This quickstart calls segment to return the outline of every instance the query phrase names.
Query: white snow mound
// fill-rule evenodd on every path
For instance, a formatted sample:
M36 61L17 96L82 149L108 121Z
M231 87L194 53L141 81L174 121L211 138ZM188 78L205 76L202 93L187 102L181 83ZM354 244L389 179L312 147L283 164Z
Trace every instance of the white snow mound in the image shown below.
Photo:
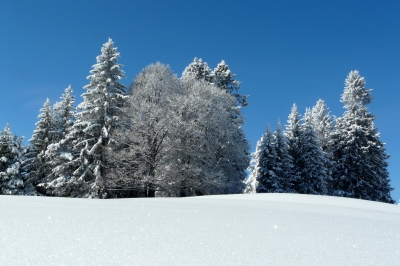
M254 194L250 195L231 195L185 198L122 199L104 200L16 196L0 196L0 265L272 265L397 265L400 260L400 206L360 200L334 197L291 194Z

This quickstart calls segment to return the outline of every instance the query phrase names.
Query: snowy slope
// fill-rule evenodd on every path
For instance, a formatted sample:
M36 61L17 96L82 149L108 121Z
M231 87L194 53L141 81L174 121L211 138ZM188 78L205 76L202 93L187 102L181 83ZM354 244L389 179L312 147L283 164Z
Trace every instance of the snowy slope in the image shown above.
M190 198L168 198L97 200L41 197L0 196L0 265L400 265L400 206L352 199L321 196L282 194L258 194L254 195L231 195Z

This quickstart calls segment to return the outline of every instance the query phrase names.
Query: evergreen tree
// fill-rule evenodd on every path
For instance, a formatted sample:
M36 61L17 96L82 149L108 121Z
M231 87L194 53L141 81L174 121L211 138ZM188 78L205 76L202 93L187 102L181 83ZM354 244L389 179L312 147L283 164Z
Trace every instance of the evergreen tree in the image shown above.
M90 76L87 76L91 83L85 86L86 92L82 94L84 101L78 105L77 119L71 129L66 138L73 146L73 157L70 164L77 168L72 175L64 185L62 190L65 196L80 197L88 197L101 198L106 197L105 186L105 173L107 165L105 158L105 150L111 140L109 136L112 131L120 125L119 117L127 97L125 86L118 81L125 76L121 69L122 65L117 63L119 53L115 47L113 42L110 38L103 46L101 50L102 54L97 57L97 64L94 65Z
M341 118L337 118L333 137L334 145L333 156L335 160L335 168L333 174L333 182L334 194L349 197L391 203L395 203L391 197L390 192L391 191L389 175L387 169L389 156L385 153L384 143L380 140L380 136L373 121L377 118L369 112L367 106L372 100L371 90L365 88L365 79L359 75L359 71L351 71L345 81L345 87L342 95L341 100L346 110Z
M330 151L330 145L331 135L334 129L332 119L330 115L329 109L326 105L324 101L320 99L312 109L311 113L312 117L312 124L317 137L321 148L327 155Z
M235 80L235 74L232 74L230 70L228 65L226 64L224 60L222 60L217 66L210 74L212 83L219 88L224 90L233 95L240 106L247 106L248 104L246 100L247 97L242 95L238 94L238 92L240 88L241 82Z
M293 184L298 183L301 176L301 164L300 159L301 155L300 150L301 145L300 141L301 131L301 115L298 113L296 104L293 104L290 115L289 115L284 135L287 141L288 149L288 154L292 160L293 165L291 173L289 182ZM294 191L298 192L298 187L293 187Z
M8 123L4 130L0 132L0 194L11 195L20 195L24 194L24 186L23 177L21 173L21 165L23 160L24 150L22 143L23 138L19 138L11 133Z
M282 192L287 193L293 193L293 185L291 179L292 179L293 159L289 153L289 148L287 138L283 134L281 125L279 120L276 131L273 134L275 141L275 151L277 160L276 163L275 170L275 174L281 178L281 184Z
M199 59L195 57L193 62L188 65L185 69L182 74L182 79L184 80L193 79L200 80L204 80L208 82L212 82L212 71L211 69L206 62L203 62L201 58Z
M261 175L262 169L262 162L264 161L264 157L265 153L264 152L266 145L267 139L266 134L263 134L260 139L257 143L255 153L254 151L251 155L251 159L249 168L250 172L249 177L246 181L246 187L244 193L249 194L253 194L257 193L257 188L259 185L259 176Z
M26 170L25 175L26 183L32 186L36 187L39 183L47 181L47 178L51 172L49 161L45 156L45 153L49 145L52 144L55 136L55 126L53 114L49 99L48 98L41 109L40 108L39 121L35 124L37 129L35 129L31 139L28 141L31 143L27 150L26 159L23 164L23 168Z
M41 189L42 193L53 194L59 194L63 195L62 191L56 191L64 188L63 184L70 178L74 169L74 165L71 161L73 157L73 145L66 137L71 131L76 115L74 104L74 96L72 95L73 91L70 85L65 90L65 94L62 95L60 102L55 103L53 108L54 112L55 129L54 143L50 144L47 148L45 155L46 160L49 162L52 170L47 180L39 185Z
M66 136L69 132L75 120L76 114L74 106L75 98L70 84L65 90L65 93L61 97L61 101L54 104L53 108L55 120L56 135L54 138L55 142L58 142L66 138Z
M296 166L300 171L300 177L294 185L295 190L299 193L306 194L316 194L325 195L327 194L326 183L330 178L325 167L327 160L319 145L318 139L313 127L311 111L307 108L303 119L304 121L300 128L299 145L296 161Z
M313 127L317 137L319 145L325 156L326 162L324 166L327 170L327 173L330 178L329 179L327 184L328 194L332 193L331 183L329 180L331 180L332 171L334 164L332 157L332 143L331 139L334 126L329 110L324 101L320 99L312 109L311 114Z
M283 180L277 176L275 172L277 165L277 157L274 138L268 126L267 127L266 132L263 137L261 142L263 146L260 150L261 154L257 156L259 159L259 174L257 177L258 185L256 188L256 193L268 193L283 192L281 184Z

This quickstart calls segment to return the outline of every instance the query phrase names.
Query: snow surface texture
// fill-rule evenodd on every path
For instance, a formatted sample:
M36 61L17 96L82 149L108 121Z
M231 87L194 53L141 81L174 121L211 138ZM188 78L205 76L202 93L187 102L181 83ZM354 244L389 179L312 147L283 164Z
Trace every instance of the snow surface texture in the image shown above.
M98 200L63 198L9 196L0 196L0 265L272 265L398 265L400 258L400 206L346 198L289 194L251 194L179 198L151 198Z

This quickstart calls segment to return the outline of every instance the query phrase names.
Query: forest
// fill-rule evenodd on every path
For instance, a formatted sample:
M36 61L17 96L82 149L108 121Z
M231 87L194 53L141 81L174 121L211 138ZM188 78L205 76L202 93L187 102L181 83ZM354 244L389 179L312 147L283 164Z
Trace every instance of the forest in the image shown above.
M389 176L386 150L374 122L375 117L366 106L372 102L371 90L366 88L365 79L356 70L349 73L345 80L345 87L340 99L346 109L341 117L332 117L324 101L320 100L302 116L294 103L284 129L279 121L274 132L268 127L257 144L256 150L252 153L242 127L245 122L242 111L248 104L245 96L239 93L241 84L223 60L212 70L205 61L196 58L187 66L179 78L168 66L157 62L146 67L136 76L129 88L119 81L126 76L118 59L120 54L110 38L102 47L100 54L88 77L89 84L84 87L83 100L75 108L75 97L71 86L67 87L59 102L52 105L48 99L40 110L36 127L27 147L23 145L23 139L12 133L8 125L0 133L0 195L26 195L91 198L158 197L183 197L222 194L261 193L294 193L337 196L393 203Z

